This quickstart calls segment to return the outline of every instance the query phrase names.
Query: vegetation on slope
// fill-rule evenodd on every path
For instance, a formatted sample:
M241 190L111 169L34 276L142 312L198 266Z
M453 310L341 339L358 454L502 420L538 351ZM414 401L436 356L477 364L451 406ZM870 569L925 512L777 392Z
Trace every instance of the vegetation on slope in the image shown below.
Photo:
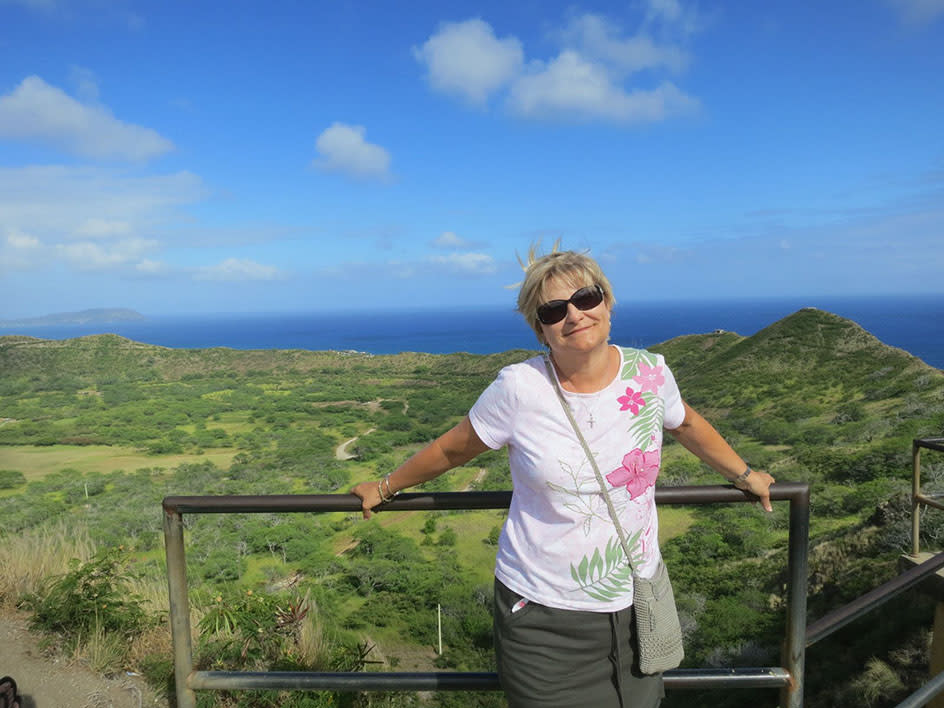
M80 588L84 570L119 561L113 550L122 546L123 578L135 608L111 605L114 613L143 611L151 621L166 612L158 504L168 494L260 494L340 491L383 472L459 419L501 367L529 353L373 356L359 353L291 351L171 350L106 335L59 342L20 337L0 337L0 514L4 520L0 601L36 607L37 620L74 648L79 640L39 611L66 590ZM366 524L353 515L223 515L188 519L188 575L201 634L195 652L204 667L427 670L435 666L460 670L491 669L489 574L502 513L382 514ZM818 310L802 310L747 338L731 333L685 336L653 348L665 354L687 399L710 418L754 466L767 468L781 481L806 481L813 486L810 616L815 618L890 577L908 538L910 439L944 432L944 373L883 344L853 323ZM780 504L772 515L739 505L662 510L664 545L686 629L687 666L777 665L782 634L787 513ZM931 610L926 599L916 594L896 602L894 623L875 615L809 651L807 704L893 704L920 680ZM426 699L413 695L342 696L253 693L250 698L207 695L200 699L222 705L336 705L337 701L375 705L418 705ZM156 681L168 681L170 656L165 627L141 621L130 649L113 661L143 668ZM430 485L435 489L508 488L507 462L502 453L490 453ZM666 448L661 484L717 484L716 475L671 442ZM769 690L670 694L668 705L767 705ZM435 705L502 705L500 696L438 694ZM20 463L40 450L62 463L46 475ZM929 515L922 529L927 542L940 546L944 523ZM434 652L436 605L442 608L445 652ZM944 479L944 465L930 460L924 473L932 489ZM113 461L129 453L152 463L118 470ZM69 544L55 529L74 529L76 563L68 566ZM118 621L103 614L97 627L80 627L86 638ZM352 438L353 460L337 460L337 447ZM108 463L75 453L113 451ZM46 571L38 578L31 568L41 560Z

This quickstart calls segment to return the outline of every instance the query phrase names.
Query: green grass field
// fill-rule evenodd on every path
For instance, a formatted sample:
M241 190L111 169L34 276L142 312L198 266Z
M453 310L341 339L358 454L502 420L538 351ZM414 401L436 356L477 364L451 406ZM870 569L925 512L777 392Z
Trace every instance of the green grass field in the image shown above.
M73 469L83 473L109 473L121 470L130 472L142 468L172 468L184 463L210 461L222 468L228 467L237 451L232 449L211 450L200 454L147 455L131 447L117 447L102 445L77 446L60 444L48 446L9 445L0 447L0 469L22 470L27 480L39 479L50 473L66 469Z

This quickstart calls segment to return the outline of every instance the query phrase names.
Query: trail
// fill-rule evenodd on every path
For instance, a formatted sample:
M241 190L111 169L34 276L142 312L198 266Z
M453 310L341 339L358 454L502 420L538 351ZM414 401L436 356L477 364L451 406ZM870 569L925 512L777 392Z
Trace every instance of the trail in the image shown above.
M353 459L357 456L349 452L348 453L348 448L358 440L360 436L355 436L339 445L336 449L335 454L335 459L342 461ZM364 432L363 435L367 435L375 430L375 428L370 428Z
M460 491L471 491L484 480L487 474L488 468L480 467L478 472L474 478Z
M376 515L377 523L383 527L388 527L396 524L406 519L412 512L385 512ZM474 478L459 491L472 491L474 487L482 482L485 478L488 472L487 468L480 467ZM335 553L336 557L341 556L359 545L359 540L352 539Z
M84 666L68 662L64 659L45 656L39 648L41 638L28 632L26 614L4 611L0 615L0 674L9 675L17 682L19 691L26 699L22 705L40 708L100 708L106 706L113 708L166 708L167 702L158 699L140 676L129 676L123 672L117 678L107 678L96 674Z

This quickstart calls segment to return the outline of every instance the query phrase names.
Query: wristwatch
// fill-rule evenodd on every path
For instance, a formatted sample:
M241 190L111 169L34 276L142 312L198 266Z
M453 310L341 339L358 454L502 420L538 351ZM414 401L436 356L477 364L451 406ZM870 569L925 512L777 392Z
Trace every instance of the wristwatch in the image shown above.
M748 463L746 467L745 471L734 479L732 481L736 487L740 483L745 482L750 475L752 470Z

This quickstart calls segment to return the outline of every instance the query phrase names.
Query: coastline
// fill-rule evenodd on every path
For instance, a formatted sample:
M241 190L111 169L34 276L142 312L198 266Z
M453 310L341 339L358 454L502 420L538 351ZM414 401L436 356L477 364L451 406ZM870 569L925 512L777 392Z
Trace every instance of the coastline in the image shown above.
M223 347L235 349L296 349L388 355L407 351L438 354L457 352L488 354L518 349L535 350L540 348L531 330L510 307L455 310L220 314L149 317L138 321L0 328L0 335L17 335L56 340L110 333L144 343L173 348L196 349ZM707 334L721 329L747 337L802 308L815 307L854 321L889 346L900 348L937 368L944 369L944 295L855 298L800 298L759 300L675 301L640 303L621 301L614 310L612 340L626 346L647 347L687 334Z

